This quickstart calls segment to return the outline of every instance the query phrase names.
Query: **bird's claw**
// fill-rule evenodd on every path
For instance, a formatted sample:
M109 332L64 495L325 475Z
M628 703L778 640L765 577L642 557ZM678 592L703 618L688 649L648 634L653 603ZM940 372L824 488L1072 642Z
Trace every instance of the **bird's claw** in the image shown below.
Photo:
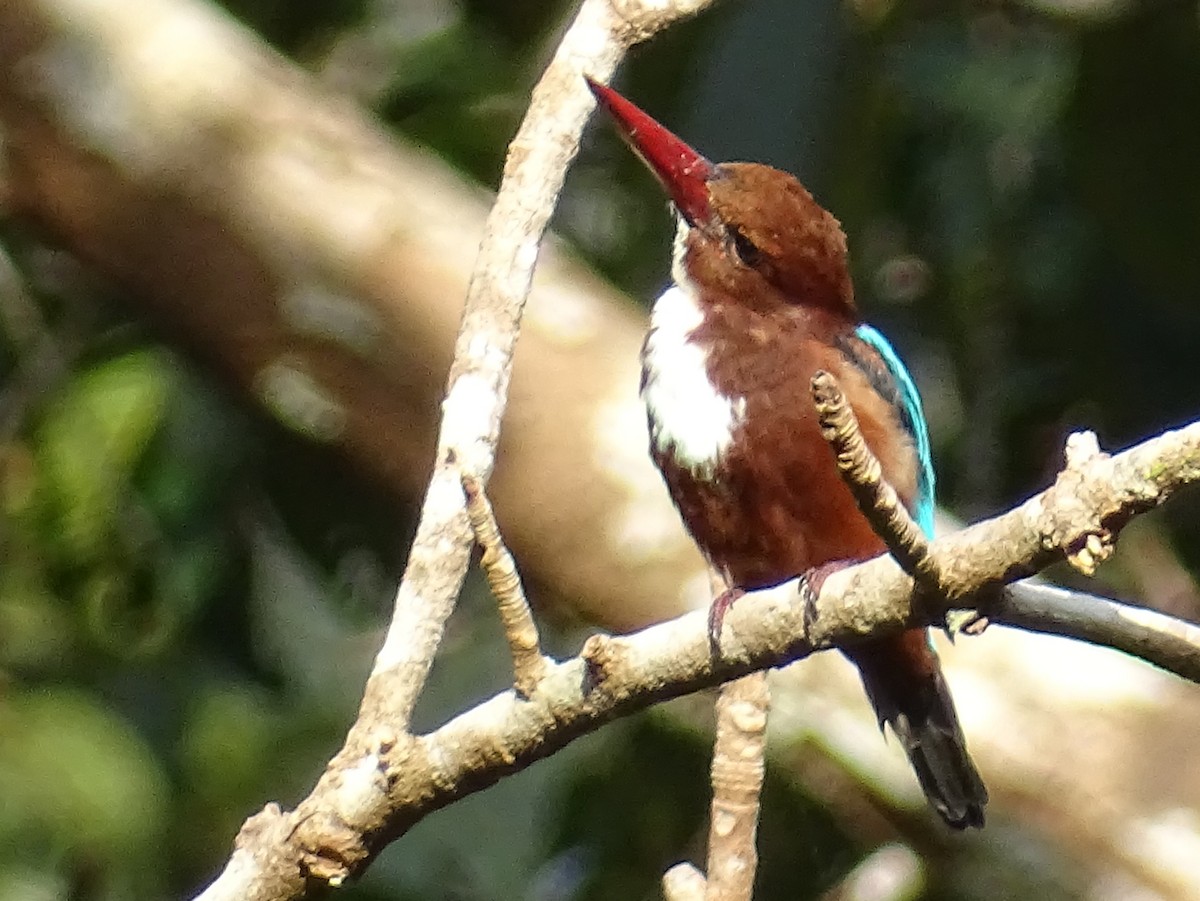
M817 619L817 601L826 579L837 572L863 561L856 559L841 559L831 561L812 568L803 573L800 578L801 591L803 595L804 609L803 620L806 633L810 632Z
M727 588L718 595L712 602L709 609L708 622L708 638L713 654L719 653L721 632L725 616L736 601L742 597L745 593L741 588Z
M977 610L966 609L948 611L942 628L952 643L957 635L977 636L983 633L990 624L988 617Z
M816 604L819 591L814 589L808 578L802 575L799 581L799 585L803 607L802 618L805 634L810 634L817 618L817 608Z

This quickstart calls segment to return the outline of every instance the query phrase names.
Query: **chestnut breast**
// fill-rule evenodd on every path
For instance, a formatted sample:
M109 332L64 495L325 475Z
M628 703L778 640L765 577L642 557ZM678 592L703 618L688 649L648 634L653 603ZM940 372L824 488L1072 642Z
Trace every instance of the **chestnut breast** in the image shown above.
M911 510L916 497L918 464L915 446L895 407L875 389L887 370L874 349L854 336L854 322L824 310L789 304L763 310L707 297L703 303L685 288L677 287L664 296L670 316L657 306L643 357L643 391L650 419L651 451L687 527L707 558L737 587L749 589L776 584L829 561L870 557L884 550L837 471L833 453L820 434L810 392L812 374L823 369L837 377L858 418L867 443L880 460L885 475Z

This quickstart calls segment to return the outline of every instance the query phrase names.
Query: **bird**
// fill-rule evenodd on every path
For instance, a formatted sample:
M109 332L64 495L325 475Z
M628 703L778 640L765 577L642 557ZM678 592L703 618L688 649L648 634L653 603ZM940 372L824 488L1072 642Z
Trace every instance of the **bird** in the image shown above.
M928 431L917 386L896 351L858 312L849 266L846 236L838 222L792 174L754 162L712 163L614 89L587 77L591 91L630 148L643 160L669 196L677 224L672 253L671 284L654 303L642 352L641 396L647 411L650 452L689 534L728 588L714 600L710 613L710 639L718 643L725 611L742 594L804 576L816 584L832 570L887 552L838 473L832 450L821 435L810 391L813 374L824 369L837 379L884 474L924 533L933 534L935 480ZM982 828L988 793L972 759L928 629L916 628L842 649L856 666L879 722L896 735L932 808L952 829Z

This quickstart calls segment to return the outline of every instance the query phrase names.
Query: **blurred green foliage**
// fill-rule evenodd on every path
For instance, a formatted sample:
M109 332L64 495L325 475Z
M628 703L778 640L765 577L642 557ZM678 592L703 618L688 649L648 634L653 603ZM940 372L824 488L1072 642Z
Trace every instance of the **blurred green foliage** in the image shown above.
M390 503L338 462L244 408L65 262L13 223L0 223L0 505L0 899L146 899L187 896L214 873L242 820L269 800L295 801L312 782L348 724L411 526L412 511ZM764 0L721 6L633 54L619 86L686 137L719 128L723 147L797 171L848 227L861 306L896 339L927 394L945 502L967 516L1000 508L1045 483L1068 428L1087 425L1116 447L1200 412L1200 391L1186 369L1200 337L1200 37L1195 2L1043 2L988 6L860 0L845 7ZM707 740L652 712L587 739L550 761L421 823L346 898L654 898L664 865L703 853ZM222 4L282 50L327 75L333 69L392 124L485 184L493 184L530 88L570 8L531 0L282 2L225 0ZM557 226L633 297L651 298L665 280L670 227L656 187L610 133L594 130L566 189ZM764 806L761 899L818 897L865 855L797 781L771 777ZM1031 837L1001 824L987 843L930 856L927 898L1072 897L1078 887L1056 862L1038 862ZM429 726L503 684L506 662L481 588L472 582L420 712ZM1166 542L1200 566L1197 501L1184 499L1161 517ZM789 111L776 121L741 121L740 109ZM782 44L786 57L758 59L756 48Z

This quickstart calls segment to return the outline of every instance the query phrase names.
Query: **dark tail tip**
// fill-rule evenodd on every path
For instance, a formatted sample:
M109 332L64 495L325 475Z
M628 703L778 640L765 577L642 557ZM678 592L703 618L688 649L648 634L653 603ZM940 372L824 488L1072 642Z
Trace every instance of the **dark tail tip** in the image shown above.
M954 829L983 828L985 821L984 809L988 799L987 790L968 753L952 707L945 707L922 719L916 719L902 712L888 721L901 742L928 800L947 825ZM948 721L942 715L947 712L951 715Z
M988 792L969 755L950 694L935 656L925 643L923 629L920 635L926 656L919 667L913 667L912 650L916 643L910 639L908 652L901 657L898 643L877 648L873 644L862 646L852 656L861 671L865 687L882 725L889 724L901 743L914 769L920 785L933 808L950 827L959 830L984 827Z

